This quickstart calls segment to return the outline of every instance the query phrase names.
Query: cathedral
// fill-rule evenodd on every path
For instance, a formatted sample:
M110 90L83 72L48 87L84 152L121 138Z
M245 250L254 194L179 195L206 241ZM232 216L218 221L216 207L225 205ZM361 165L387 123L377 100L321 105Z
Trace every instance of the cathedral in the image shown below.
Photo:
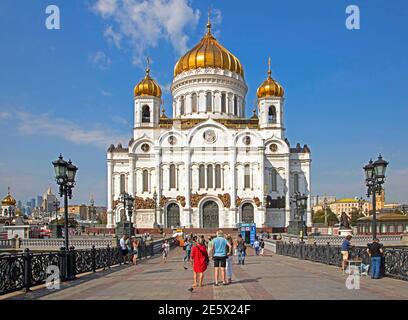
M284 88L271 76L270 61L266 79L257 89L257 107L249 117L245 116L247 87L243 67L238 58L221 45L212 34L209 20L206 33L199 43L179 59L174 68L174 78L171 85L172 103L172 116L166 116L162 101L162 89L152 77L148 65L145 77L134 87L134 130L127 147L111 145L107 152L108 218L107 227L114 228L117 222L129 219L119 198L121 193L126 192L135 197L132 221L137 228L151 228L158 225L165 227L222 228L235 228L240 223L255 223L259 227L272 227L274 231L283 232L295 215L293 196L296 191L309 197L304 221L311 227L311 182L310 175L311 155L308 145L292 147L286 137L285 119Z

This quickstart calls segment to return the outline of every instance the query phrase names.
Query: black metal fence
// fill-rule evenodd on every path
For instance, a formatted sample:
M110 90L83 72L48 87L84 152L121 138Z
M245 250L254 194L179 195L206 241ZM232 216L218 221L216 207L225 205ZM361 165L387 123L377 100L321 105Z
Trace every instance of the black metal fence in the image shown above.
M21 290L30 291L31 287L45 283L47 279L52 273L49 267L54 266L58 267L60 281L74 280L77 274L89 272L95 272L100 269L107 269L112 266L124 263L124 259L118 247L112 248L108 246L105 248L98 248L92 247L91 249L77 250L73 247L68 250L62 247L60 251L40 252L32 252L27 248L24 253L0 255L0 295L11 292ZM156 255L161 252L163 240L150 243L142 243L139 249L138 256L141 259ZM173 241L169 241L171 249L174 246Z
M295 244L293 243L286 243L278 241L276 244L276 253L282 255L288 256L304 260L308 260L325 264L339 266L340 268L342 261L341 248L340 246L322 245L313 245L302 243ZM384 271L385 275L403 280L408 281L408 248L403 247L399 248L393 247L384 247ZM351 249L349 259L360 258L364 264L371 264L370 259L365 247L354 247Z

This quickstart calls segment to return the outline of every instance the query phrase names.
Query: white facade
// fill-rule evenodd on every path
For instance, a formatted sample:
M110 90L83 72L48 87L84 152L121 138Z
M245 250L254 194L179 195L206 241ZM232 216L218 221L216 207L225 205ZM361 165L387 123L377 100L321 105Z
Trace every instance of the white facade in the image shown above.
M135 197L135 207L132 217L135 226L141 228L152 228L155 221L165 227L180 226L201 228L236 227L239 222L254 222L260 227L265 226L281 230L287 227L294 214L294 206L290 200L295 190L308 196L307 225L311 227L311 164L310 151L308 146L291 148L285 136L284 97L271 96L258 99L258 116L245 117L245 101L247 87L242 75L218 68L199 68L183 72L175 77L171 86L173 114L172 119L160 114L161 98L153 96L136 96L134 103L134 126L133 135L127 148L111 145L107 153L108 183L108 227L112 228L122 219L128 218L117 198L124 190ZM149 106L149 117L143 117L142 112L144 106ZM157 205L155 213L153 196L157 192ZM274 111L273 117L269 111L273 105Z

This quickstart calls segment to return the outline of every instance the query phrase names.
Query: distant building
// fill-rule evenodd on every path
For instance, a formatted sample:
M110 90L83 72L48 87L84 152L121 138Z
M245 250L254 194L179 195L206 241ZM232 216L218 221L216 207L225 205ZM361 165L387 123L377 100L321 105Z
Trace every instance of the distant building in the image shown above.
M54 204L56 200L56 196L52 193L51 187L49 187L46 193L44 193L41 207L42 211L48 213L55 212L55 206Z
M311 203L312 207L318 206L319 205L323 205L325 200L326 200L327 203L331 203L336 201L336 197L334 196L325 196L327 195L322 196L316 195L311 197Z
M17 203L15 199L11 194L10 192L10 188L8 188L8 194L2 199L1 204L1 209L0 216L9 218L10 217L14 217L16 214L16 203Z
M335 213L338 217L341 216L342 212L346 212L349 216L353 210L360 210L360 206L358 198L344 198L336 201L332 203L328 204L331 211ZM371 203L368 201L363 200L362 204L361 205L362 213L366 216L368 216L370 211L372 208Z
M408 232L408 216L406 215L391 213L382 213L377 215L377 234L400 234L404 232ZM359 218L357 221L357 229L359 234L372 234L372 222L373 216L369 216L367 217Z
M32 210L35 208L36 203L34 197L33 199L32 197L30 206Z
M80 204L82 205L69 205L68 208L68 214L69 218L73 218L79 220L87 220L88 212L88 207L84 204ZM64 215L64 209L63 207L59 209L60 214Z
M36 202L36 206L37 208L41 208L42 207L43 197L39 195L38 194Z

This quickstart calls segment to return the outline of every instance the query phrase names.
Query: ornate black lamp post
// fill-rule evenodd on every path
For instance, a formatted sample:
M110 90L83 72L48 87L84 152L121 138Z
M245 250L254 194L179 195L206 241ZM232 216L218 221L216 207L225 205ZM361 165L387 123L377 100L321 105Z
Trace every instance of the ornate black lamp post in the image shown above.
M292 199L292 202L294 202L296 206L296 216L300 216L301 220L300 240L303 242L303 238L306 234L306 230L304 221L303 216L304 216L304 212L307 206L307 201L308 197L305 194L301 195L300 192L295 192ZM300 215L299 213L299 208L300 210Z
M129 237L132 236L132 217L134 204L134 200L135 200L131 195L126 192L125 192L120 195L119 200L122 204L123 202L124 207L128 214L129 220L129 224L128 222L129 228L128 233L129 231Z
M61 154L58 159L52 163L54 167L55 173L55 177L56 181L59 186L59 193L61 197L64 197L64 206L65 228L65 249L68 250L69 248L68 222L68 196L70 200L72 197L72 190L75 184L75 178L78 168L72 163L70 159L67 163L63 158Z
M89 208L88 207L89 213L89 217L91 220L91 224L92 228L94 227L94 223L96 212L96 207L94 205L94 200L95 199L91 198Z
M376 195L382 191L382 185L385 181L385 174L388 162L384 160L380 154L377 160L374 163L371 159L368 164L365 166L363 168L365 172L366 180L365 178L367 189L367 196L372 196L373 216L372 224L373 232L373 239L377 238L377 232L376 209Z
M58 222L58 214L60 203L60 202L57 198L53 203L53 205L55 209L55 213L56 223Z

